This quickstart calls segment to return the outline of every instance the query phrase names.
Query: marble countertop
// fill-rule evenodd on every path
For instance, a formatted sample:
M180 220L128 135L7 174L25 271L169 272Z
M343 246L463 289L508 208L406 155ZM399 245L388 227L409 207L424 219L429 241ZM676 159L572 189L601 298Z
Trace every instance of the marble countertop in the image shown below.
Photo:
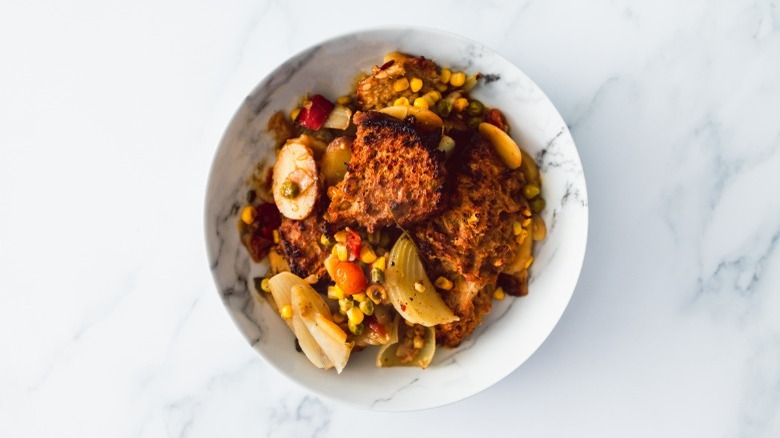
M398 436L402 433L424 436L715 436L780 437L780 145L780 5L775 1L548 1L424 2L384 5L379 9L342 2L80 2L5 2L0 5L0 315L0 436L181 436ZM257 82L285 58L321 40L358 28L408 23L451 31L487 44L518 65L544 89L566 120L580 151L589 189L590 237L583 270L572 300L553 334L525 364L495 386L459 403L421 412L392 414L356 410L310 394L269 367L246 343L223 308L209 273L203 234L203 204L210 161L231 114Z

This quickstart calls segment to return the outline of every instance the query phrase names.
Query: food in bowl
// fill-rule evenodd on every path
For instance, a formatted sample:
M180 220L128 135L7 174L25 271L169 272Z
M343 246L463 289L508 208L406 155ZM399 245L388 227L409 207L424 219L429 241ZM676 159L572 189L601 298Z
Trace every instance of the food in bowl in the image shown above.
M276 112L267 123L277 140L277 158L271 169L257 168L249 187L238 225L241 241L254 262L269 261L269 277L253 279L259 296L266 298L295 334L299 348L316 367L342 371L354 351L378 345L377 366L429 366L438 345L455 348L471 334L490 310L494 299L528 294L528 273L533 261L534 242L545 238L546 227L539 213L544 207L539 170L533 160L510 136L510 128L500 109L490 107L471 97L470 91L487 77L444 69L428 58L394 52L387 55L382 65L359 77L353 91L332 101L322 95L303 96L301 104L288 114Z

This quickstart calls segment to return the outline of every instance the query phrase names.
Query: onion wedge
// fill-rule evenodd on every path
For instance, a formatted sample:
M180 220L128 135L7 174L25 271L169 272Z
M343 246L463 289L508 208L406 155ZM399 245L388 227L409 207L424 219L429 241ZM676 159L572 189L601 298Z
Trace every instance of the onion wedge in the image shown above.
M444 302L429 279L418 256L416 247L409 236L404 233L394 245L389 255L385 286L387 290L389 299L398 313L405 319L410 322L423 325L427 327L457 321L458 318Z

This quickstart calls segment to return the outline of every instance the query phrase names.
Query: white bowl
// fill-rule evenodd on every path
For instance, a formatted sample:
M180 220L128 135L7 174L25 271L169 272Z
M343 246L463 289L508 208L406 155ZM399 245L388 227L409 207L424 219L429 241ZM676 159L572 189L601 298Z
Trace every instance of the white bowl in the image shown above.
M218 290L227 309L244 337L268 363L292 380L318 394L362 408L384 411L408 411L435 407L461 400L494 385L526 361L550 334L570 300L580 272L585 251L588 226L587 192L581 164L573 139L556 108L534 82L509 61L479 43L451 34L427 29L403 27L358 32L325 41L290 58L259 83L238 110L225 133L214 158L207 191L205 222L209 261ZM304 355L295 351L293 334L266 303L253 297L247 279L264 273L265 267L252 264L239 241L236 224L248 177L257 161L273 163L273 141L266 129L267 120L275 110L291 111L304 93L319 93L333 98L347 93L357 74L381 63L385 52L400 51L425 56L454 69L498 75L499 79L488 83L482 81L472 94L485 103L503 110L511 126L514 139L539 162L543 178L543 195L548 205L542 215L549 229L546 239L536 246L528 296L497 301L483 324L457 349L440 348L429 368L376 368L374 350L355 353L342 374L315 368Z

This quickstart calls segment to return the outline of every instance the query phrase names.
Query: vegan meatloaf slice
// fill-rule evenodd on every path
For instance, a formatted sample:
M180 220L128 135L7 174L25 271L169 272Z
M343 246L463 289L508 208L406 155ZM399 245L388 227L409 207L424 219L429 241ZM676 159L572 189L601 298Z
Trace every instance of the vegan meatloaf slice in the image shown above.
M451 278L456 285L452 290L442 295L446 303L461 320L437 327L437 338L439 342L449 346L456 346L481 323L482 316L490 311L490 295L501 271L515 256L518 248L513 231L513 221L522 220L522 213L528 206L523 196L524 178L520 170L510 170L500 159L490 143L476 133L461 153L451 158L451 189L446 192L442 211L421 225L410 230L428 270L437 275L440 273Z
M403 121L378 112L356 112L353 120L357 127L356 137L353 143L351 156L344 179L327 191L332 203L325 214L326 220L338 227L356 225L364 228L369 232L396 223L403 227L412 226L430 217L437 209L441 200L446 171L444 164L445 154L437 148L441 137L440 130L428 132L416 129L413 118Z
M326 248L321 245L320 240L323 233L330 234L328 225L319 214L314 213L301 220L295 220L284 217L279 228L279 237L282 254L286 260L292 273L302 278L315 274L319 280L326 274L324 262L330 253Z

